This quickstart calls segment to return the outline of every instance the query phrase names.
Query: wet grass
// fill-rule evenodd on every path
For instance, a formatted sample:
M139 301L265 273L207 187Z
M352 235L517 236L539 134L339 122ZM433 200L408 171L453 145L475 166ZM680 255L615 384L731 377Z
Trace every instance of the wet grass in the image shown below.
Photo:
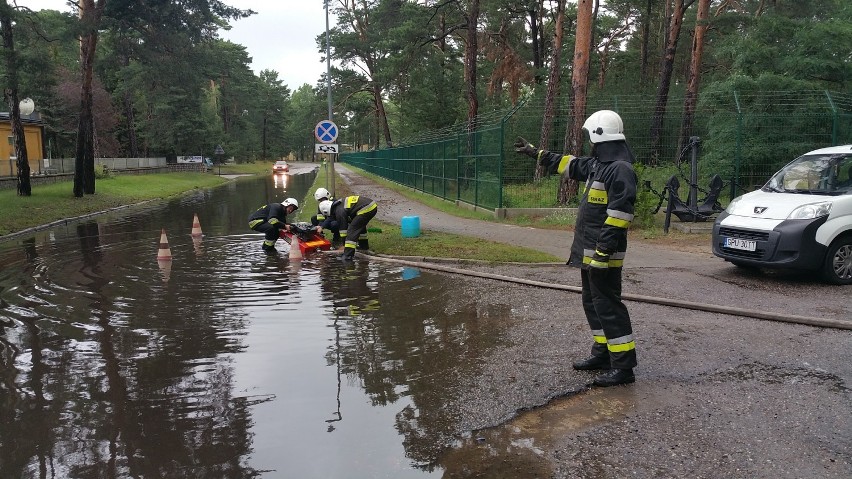
M3 206L0 210L0 236L56 221L75 217L149 200L167 198L198 189L211 187L223 184L226 180L216 175L193 173L165 173L156 175L156 181L152 181L152 175L120 175L96 180L96 193L79 198L73 197L73 181L66 181L45 185L33 185L32 195L28 197L18 196L15 189L0 190L0 202Z
M398 256L410 256L440 258L458 258L497 262L526 262L530 263L561 262L558 257L527 248L518 247L496 242L447 233L424 231L416 238L403 238L400 226L381 222L375 219L369 224L368 235L371 250L377 253ZM317 203L313 197L313 193L318 187L327 185L325 168L319 168L317 176L307 195L297 216L298 221L307 221L317 211ZM414 197L405 195L414 201L424 203L436 209L445 210L435 205L445 206L449 204L445 201L408 190ZM344 181L337 181L336 186L337 197L342 197L353 194ZM459 216L469 213L475 214L471 218L482 219L483 214L460 209L450 204L451 209L446 212ZM385 185L386 181L370 175L371 179Z
M476 238L446 233L427 231L422 231L420 236L413 238L401 237L401 227L373 220L370 224L372 230L368 233L370 249L378 253L397 256L408 256L442 258L459 258L495 262L513 262L538 263L561 262L559 258L552 255L534 250ZM374 231L380 228L380 232Z

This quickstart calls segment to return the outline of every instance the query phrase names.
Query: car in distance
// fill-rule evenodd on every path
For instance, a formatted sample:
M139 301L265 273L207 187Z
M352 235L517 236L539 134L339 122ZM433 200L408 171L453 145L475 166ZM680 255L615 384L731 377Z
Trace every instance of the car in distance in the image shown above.
M735 198L715 220L712 236L713 253L737 266L748 267L779 268L819 272L827 282L838 284L852 284L852 144L819 149L800 156L775 173L762 188Z
M275 173L281 173L288 172L289 170L289 166L287 162L283 160L280 160L275 162L272 169L274 174Z

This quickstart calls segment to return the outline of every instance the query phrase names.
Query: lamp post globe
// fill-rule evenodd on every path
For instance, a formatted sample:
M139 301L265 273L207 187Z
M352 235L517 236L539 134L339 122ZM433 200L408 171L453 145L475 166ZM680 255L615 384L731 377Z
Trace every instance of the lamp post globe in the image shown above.
M28 116L33 113L34 109L34 104L33 100L29 98L24 98L26 99L21 100L19 106L21 115Z

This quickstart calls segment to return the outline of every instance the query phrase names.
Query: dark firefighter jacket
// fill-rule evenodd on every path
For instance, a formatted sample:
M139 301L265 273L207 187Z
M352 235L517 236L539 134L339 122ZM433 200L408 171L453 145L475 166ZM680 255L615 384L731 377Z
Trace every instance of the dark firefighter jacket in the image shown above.
M340 200L334 200L331 207L329 216L322 225L324 229L329 225L331 221L337 221L341 236L345 238L348 226L357 215L366 213L377 208L377 205L374 200L363 196L354 195L345 197Z
M280 203L274 202L260 207L249 216L249 224L250 228L253 228L257 225L263 222L267 222L271 224L281 223L281 227L288 222L286 218L287 215L285 207Z
M634 207L637 191L637 178L633 167L634 155L624 140L594 144L591 157L575 157L542 150L538 155L539 164L545 166L549 172L557 172L575 180L586 183L579 205L575 228L575 233L568 264L574 266L605 268L622 267L627 247L627 231L634 217Z

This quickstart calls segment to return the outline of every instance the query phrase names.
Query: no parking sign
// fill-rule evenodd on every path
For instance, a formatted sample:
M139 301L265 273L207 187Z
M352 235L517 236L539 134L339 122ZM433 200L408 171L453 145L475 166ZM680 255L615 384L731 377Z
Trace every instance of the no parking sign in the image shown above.
M315 135L318 141L325 144L334 143L338 135L338 127L332 120L323 120L318 123L315 128Z

